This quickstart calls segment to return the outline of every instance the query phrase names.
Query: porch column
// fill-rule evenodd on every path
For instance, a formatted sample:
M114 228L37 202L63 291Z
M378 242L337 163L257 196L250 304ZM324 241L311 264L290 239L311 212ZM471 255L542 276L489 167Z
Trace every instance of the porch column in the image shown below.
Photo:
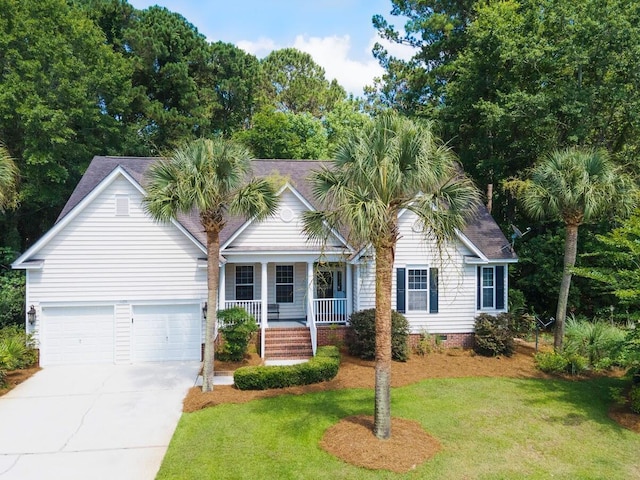
M311 322L315 322L314 313L314 276L313 261L307 263L307 326L310 326Z
M266 339L266 334L268 315L268 287L267 262L261 262L261 351L261 357L265 359Z
M268 312L268 287L267 262L261 262L261 323L267 328Z
M348 319L352 312L353 307L352 303L353 299L353 273L351 264L347 263L346 266L346 314Z
M219 302L218 309L221 310L225 309L226 295L226 264L222 264L220 267L219 280Z

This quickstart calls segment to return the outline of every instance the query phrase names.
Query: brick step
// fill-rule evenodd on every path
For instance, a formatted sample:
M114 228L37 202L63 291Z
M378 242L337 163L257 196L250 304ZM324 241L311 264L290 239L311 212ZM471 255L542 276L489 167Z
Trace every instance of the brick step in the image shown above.
M308 359L312 357L311 337L309 329L305 327L297 327L295 328L271 328L266 330L265 345L265 358L270 359Z

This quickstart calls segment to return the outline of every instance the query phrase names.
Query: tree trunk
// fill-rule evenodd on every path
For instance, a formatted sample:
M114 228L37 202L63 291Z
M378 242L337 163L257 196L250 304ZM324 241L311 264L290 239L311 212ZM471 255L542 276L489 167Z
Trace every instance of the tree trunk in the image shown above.
M215 338L217 318L218 302L219 270L219 254L220 250L219 231L215 230L207 230L207 289L208 287L204 353L203 380L202 391L207 392L212 391L214 386L214 378Z
M568 298L572 276L572 270L575 265L577 251L578 229L579 225L566 225L565 247L563 276L560 289L556 315L556 320L554 342L554 350L559 353L562 350L565 327L565 323Z
M494 184L490 183L487 186L487 202L486 206L489 213L491 214L492 213L492 209L493 189L493 185Z
M375 364L375 398L374 431L375 436L380 439L388 439L391 435L391 415L390 400L392 347L391 343L391 312L392 274L394 259L394 248L393 243L384 242L384 245L376 247L376 304L375 325L376 341Z

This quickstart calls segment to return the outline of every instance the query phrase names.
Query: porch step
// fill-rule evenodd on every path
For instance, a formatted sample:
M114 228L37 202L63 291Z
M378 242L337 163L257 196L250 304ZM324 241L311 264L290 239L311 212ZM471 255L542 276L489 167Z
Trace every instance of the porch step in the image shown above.
M270 328L266 329L265 346L265 359L272 360L297 359L308 359L313 356L310 332L309 328L305 327L297 327L293 328Z

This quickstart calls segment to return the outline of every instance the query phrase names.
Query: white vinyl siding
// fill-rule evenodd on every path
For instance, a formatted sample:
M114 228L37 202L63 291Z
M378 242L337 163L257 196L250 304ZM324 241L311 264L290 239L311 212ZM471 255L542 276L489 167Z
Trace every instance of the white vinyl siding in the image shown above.
M302 230L301 215L308 209L293 192L287 189L281 193L278 211L273 215L268 217L260 222L253 222L232 241L230 245L234 250L240 250L244 248L263 248L267 245L271 248L278 247L302 250L307 249L312 246L321 247L318 243L310 242ZM338 245L339 241L335 239L330 239L327 245Z
M426 331L430 333L467 333L473 331L476 312L476 266L464 264L464 256L473 254L460 241L447 245L440 254L435 244L424 240L424 235L411 229L416 219L414 214L407 211L400 217L398 226L400 231L399 239L396 246L395 263L394 268L416 269L422 265L438 269L438 313L431 313L427 310L420 311L407 309L405 315L409 321L412 334ZM375 266L371 260L360 266L358 286L359 309L375 308ZM396 310L396 276L395 271L392 277L392 308Z
M29 296L39 303L68 302L93 302L130 303L137 300L189 300L206 298L206 269L197 268L198 258L206 255L174 225L154 222L143 210L140 204L143 196L123 177L118 177L87 207L37 253L37 257L45 260L42 269L29 272ZM127 195L130 199L129 216L114 216L116 195Z

